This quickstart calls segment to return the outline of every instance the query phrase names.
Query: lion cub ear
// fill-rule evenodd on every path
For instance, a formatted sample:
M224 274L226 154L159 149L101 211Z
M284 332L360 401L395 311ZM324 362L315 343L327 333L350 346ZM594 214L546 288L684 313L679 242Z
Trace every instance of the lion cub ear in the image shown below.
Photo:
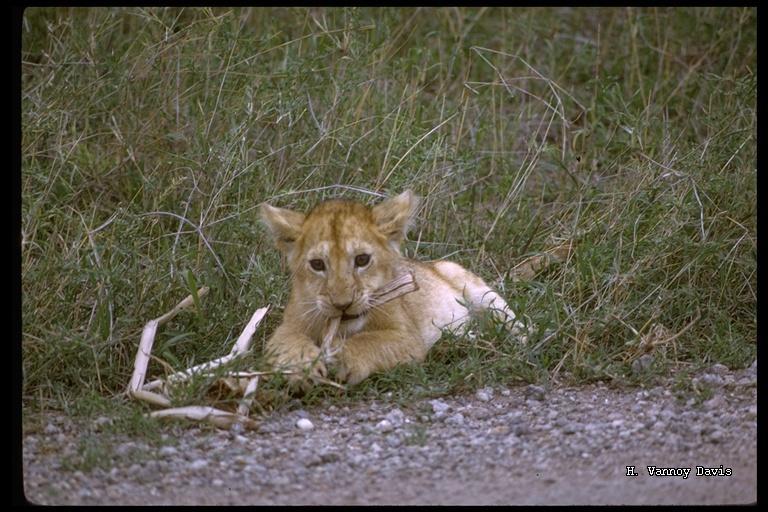
M278 249L283 252L288 253L292 247L294 242L301 234L301 228L305 218L304 214L292 210L275 207L263 202L260 206L260 217L270 232Z
M419 198L410 190L406 190L400 194L381 203L373 208L373 215L375 223L379 229L389 240L392 245L397 249L403 240L414 218L419 202Z

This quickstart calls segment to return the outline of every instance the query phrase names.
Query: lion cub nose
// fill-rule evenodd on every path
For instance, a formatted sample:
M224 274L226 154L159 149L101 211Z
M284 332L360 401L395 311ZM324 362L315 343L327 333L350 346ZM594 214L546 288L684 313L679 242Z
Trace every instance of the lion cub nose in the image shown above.
M341 304L338 304L334 302L332 302L333 307L343 312L352 305L352 301Z

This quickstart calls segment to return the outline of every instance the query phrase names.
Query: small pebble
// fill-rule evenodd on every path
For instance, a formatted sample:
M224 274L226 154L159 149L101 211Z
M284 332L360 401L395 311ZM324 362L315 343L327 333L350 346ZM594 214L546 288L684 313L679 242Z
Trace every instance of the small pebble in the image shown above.
M168 456L172 456L178 453L177 449L171 446L164 446L159 450L159 454L162 456L166 457Z
M651 354L644 354L639 358L633 361L631 367L633 374L640 374L646 372L652 365L654 361L654 356Z
M738 386L747 387L755 387L756 385L756 378L754 377L744 377L738 380L737 384Z
M399 409L394 409L387 414L385 418L389 423L395 427L399 427L403 425L406 421L405 414Z
M517 436L522 436L530 434L531 430L530 429L527 425L523 424L518 424L513 427L513 434Z
M573 434L579 431L580 427L578 424L570 422L566 424L563 428L563 433L566 434Z
M94 420L94 426L95 426L97 430L99 430L105 426L110 425L113 423L112 419L108 417L104 416L102 416Z
M398 447L402 444L402 440L396 435L391 435L386 438L386 442L389 446L394 448Z
M525 389L525 393L526 397L531 398L529 399L540 401L545 399L546 394L546 390L542 387L534 385L528 385Z
M306 418L301 418L296 422L296 426L300 429L305 431L312 430L314 427L313 423L308 419Z
M715 409L723 407L725 405L725 401L722 396L718 395L704 402L703 406L707 409Z
M189 464L189 468L194 471L194 470L198 470L203 468L207 466L208 465L208 461L204 459L198 459Z
M434 413L445 413L449 408L450 410L450 405L441 400L436 399L429 402L431 406Z
M489 402L491 399L491 395L485 390L478 390L476 394L476 398L482 402Z
M720 443L723 439L724 435L722 430L716 429L708 434L707 437L710 442L715 444Z
M376 425L376 429L384 433L392 431L394 428L393 424L389 421L389 420L385 419L381 421Z

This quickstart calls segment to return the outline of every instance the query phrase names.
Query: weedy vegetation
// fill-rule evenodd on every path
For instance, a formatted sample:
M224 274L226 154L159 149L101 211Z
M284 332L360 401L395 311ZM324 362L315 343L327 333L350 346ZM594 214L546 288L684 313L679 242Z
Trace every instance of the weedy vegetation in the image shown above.
M320 386L299 399L305 404L385 396L398 401L528 381L582 383L597 380L642 384L655 375L720 363L737 368L753 362L756 352L756 8L295 8L191 9L169 8L27 8L23 17L21 219L23 398L25 413L58 409L89 416L112 406L126 419L134 416L118 398L125 392L142 326L203 284L212 291L192 312L181 314L158 332L149 375L182 369L226 353L256 307L274 305L253 342L258 348L279 322L289 279L256 214L261 201L302 210L334 196L373 202L409 187L423 197L423 208L404 250L419 259L449 258L467 266L498 288L513 309L536 326L525 346L489 319L479 319L468 336L444 336L422 365L407 365L371 378L346 392ZM520 277L513 267L564 243L574 244L565 258ZM283 407L289 399L277 379L263 385L265 408ZM650 353L654 362L639 374L632 363ZM247 361L249 367L262 367L258 349ZM93 464L100 456L85 446Z

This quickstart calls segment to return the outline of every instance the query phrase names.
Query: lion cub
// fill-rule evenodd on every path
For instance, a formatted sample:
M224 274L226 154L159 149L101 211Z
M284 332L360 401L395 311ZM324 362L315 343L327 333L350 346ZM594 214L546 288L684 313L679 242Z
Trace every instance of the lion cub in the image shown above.
M333 361L338 377L354 386L372 373L389 369L400 363L423 360L428 350L441 337L441 328L456 329L463 325L472 311L491 308L502 320L514 322L514 315L504 300L480 278L457 264L448 261L420 262L402 257L400 248L417 207L418 198L408 190L371 208L357 202L338 200L323 202L306 214L265 204L261 205L261 218L273 236L278 249L285 254L292 278L292 288L282 323L268 340L265 348L269 362L278 368L309 370L308 376L325 376L326 368L321 356L320 344L329 318L341 317L337 337L339 349ZM419 290L379 305L372 305L372 293L404 270L412 270ZM301 377L291 377L293 383L301 382Z

